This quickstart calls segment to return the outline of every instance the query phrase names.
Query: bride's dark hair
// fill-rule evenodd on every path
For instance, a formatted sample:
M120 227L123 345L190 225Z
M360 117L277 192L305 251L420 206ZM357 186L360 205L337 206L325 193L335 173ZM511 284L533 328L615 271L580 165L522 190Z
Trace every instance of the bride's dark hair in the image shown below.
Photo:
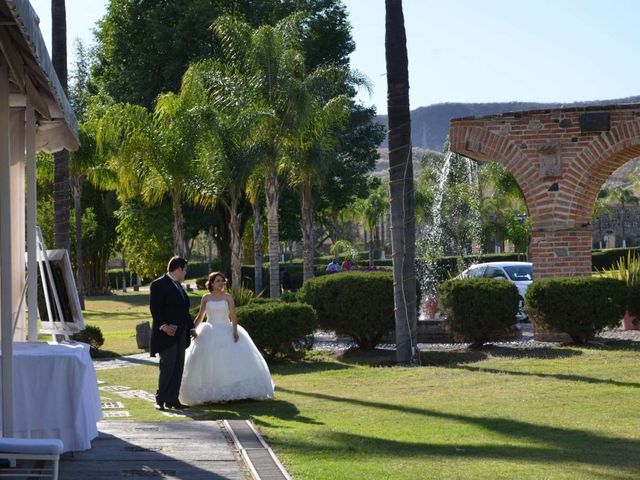
M214 282L217 277L221 277L225 283L226 285L227 280L225 276L220 272L214 272L210 273L207 281L205 284L206 288L211 292L213 290L213 286Z

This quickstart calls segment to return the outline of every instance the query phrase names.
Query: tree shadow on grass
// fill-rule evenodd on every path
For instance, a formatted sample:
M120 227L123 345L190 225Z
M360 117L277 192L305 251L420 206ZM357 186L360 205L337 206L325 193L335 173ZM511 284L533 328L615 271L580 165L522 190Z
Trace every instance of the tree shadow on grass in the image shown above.
M316 425L323 425L323 422L319 422L312 418L301 415L299 410L293 403L278 399L258 401L250 400L234 401L226 403L213 403L197 406L183 412L184 416L189 416L197 420L223 419L230 420L245 419L253 421L255 424L272 428L288 428L271 423L267 419L271 417L292 422Z
M421 357L423 365L431 366L452 367L459 365L481 362L491 357L499 357L519 359L551 359L568 358L583 354L579 349L550 347L528 348L524 348L497 346L490 345L481 350L466 350L432 351L422 352Z
M615 340L603 339L603 342L599 343L591 344L592 348L615 351L625 351L640 352L640 342L631 340Z
M569 374L554 374L516 371L501 369L497 369L480 367L476 367L465 365L454 367L469 371L483 373L489 373L503 375L523 376L555 379L562 381L569 381L596 384L603 384L623 387L640 388L640 383L618 381L610 379L601 379Z
M368 437L351 433L330 431L322 436L327 439L327 445L299 442L295 444L287 443L288 448L306 450L317 455L320 450L334 451L337 456L346 449L360 449L363 454L396 457L446 457L528 461L546 463L573 463L611 468L616 468L622 475L618 478L632 478L640 469L640 440L609 436L584 430L543 425L497 417L481 417L443 412L431 409L400 405L285 389L280 389L286 392L357 407L375 408L395 413L408 413L423 417L415 422L415 428L420 428L422 421L430 419L442 419L475 426L503 437L502 444L481 445L475 444L458 444L454 445L423 442L410 442ZM535 442L536 446L518 446L513 444L518 441ZM428 429L430 425L426 421L423 428Z
M379 349L366 350L357 348L351 348L351 349L336 351L331 354L337 360L350 365L363 365L379 367L390 367L396 365L395 350Z
M299 362L289 361L275 361L269 364L269 367L272 373L283 375L290 375L311 374L326 371L343 370L353 368L352 366L343 363L318 360L304 360Z

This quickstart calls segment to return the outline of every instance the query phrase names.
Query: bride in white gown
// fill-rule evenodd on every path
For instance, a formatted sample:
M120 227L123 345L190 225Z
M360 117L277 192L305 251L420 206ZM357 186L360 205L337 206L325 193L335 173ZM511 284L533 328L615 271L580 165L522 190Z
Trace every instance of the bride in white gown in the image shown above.
M246 330L237 323L233 298L230 294L224 292L226 278L219 271L210 274L206 285L210 293L203 296L199 312L195 320L198 335L186 352L184 371L179 397L180 402L189 405L244 399L265 399L274 397L274 388L268 367ZM202 322L206 313L207 321Z

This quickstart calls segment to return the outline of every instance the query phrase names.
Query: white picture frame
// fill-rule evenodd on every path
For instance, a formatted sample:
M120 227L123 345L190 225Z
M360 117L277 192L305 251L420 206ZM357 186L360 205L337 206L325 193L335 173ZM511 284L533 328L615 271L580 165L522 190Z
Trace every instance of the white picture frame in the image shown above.
M38 260L38 309L41 325L41 333L65 335L70 335L76 333L85 328L83 314L80 306L77 289L68 251L64 249L46 250L46 257L41 251Z

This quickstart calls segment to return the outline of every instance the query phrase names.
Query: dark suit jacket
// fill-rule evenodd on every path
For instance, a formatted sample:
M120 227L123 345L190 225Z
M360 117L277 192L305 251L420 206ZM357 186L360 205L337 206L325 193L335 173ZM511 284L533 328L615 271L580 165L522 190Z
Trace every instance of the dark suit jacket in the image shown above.
M189 346L190 342L189 331L195 326L189 311L190 303L187 296L182 295L170 277L166 274L150 283L150 308L153 320L150 344L150 355L154 356L174 344L180 339L186 339L185 348ZM160 327L165 324L177 325L177 330L175 336L168 335L161 331Z

